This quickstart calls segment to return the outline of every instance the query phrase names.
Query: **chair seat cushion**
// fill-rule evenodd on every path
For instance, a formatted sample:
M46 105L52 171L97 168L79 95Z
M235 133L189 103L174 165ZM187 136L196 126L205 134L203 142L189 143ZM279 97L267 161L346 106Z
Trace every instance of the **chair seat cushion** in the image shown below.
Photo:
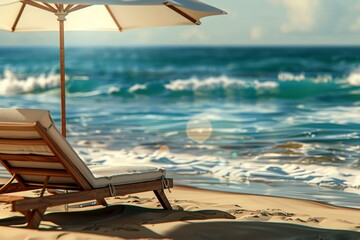
M88 167L94 176L93 180L91 184L94 188L98 188L107 186L110 184L114 185L118 185L134 183L140 182L151 181L160 179L164 176L165 178L166 172L164 169L151 166L142 166L130 165L120 166L98 165L90 165Z

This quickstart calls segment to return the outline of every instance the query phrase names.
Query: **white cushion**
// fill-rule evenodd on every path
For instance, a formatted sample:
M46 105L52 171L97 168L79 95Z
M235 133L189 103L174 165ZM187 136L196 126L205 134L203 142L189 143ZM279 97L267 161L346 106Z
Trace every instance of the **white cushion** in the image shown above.
M106 186L110 184L117 185L141 182L146 181L156 180L166 175L165 169L149 166L95 166L91 167L92 170L89 169L70 145L57 129L50 115L50 112L45 110L21 109L8 109L0 108L0 123L21 124L39 122L47 131L49 135L58 145L83 175L93 188L97 188ZM11 149L4 145L0 146L0 153L11 154L30 154L53 155L50 149L38 148L35 146L13 146ZM41 137L35 132L0 131L0 138L17 138L38 139Z
M94 186L101 187L107 186L111 183L114 184L115 182L120 184L125 182L126 183L134 183L139 182L139 178L142 181L149 181L159 179L163 176L165 176L165 169L160 169L156 167L150 166L138 166L134 165L120 166L98 165L88 166L95 178L91 184Z

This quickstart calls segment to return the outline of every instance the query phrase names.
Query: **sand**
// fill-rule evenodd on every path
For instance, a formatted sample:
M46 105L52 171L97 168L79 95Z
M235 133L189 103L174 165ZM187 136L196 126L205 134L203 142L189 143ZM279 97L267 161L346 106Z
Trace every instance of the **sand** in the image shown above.
M88 204L70 204L68 213L63 206L49 208L39 230L32 230L24 229L25 220L20 214L10 212L10 205L6 203L0 203L0 240L24 239L29 240L77 240L137 239L250 239L254 240L261 239L360 239L360 210L356 209L337 207L316 202L303 200L253 195L228 193L196 189L185 187L175 187L172 192L166 194L175 210L169 211L162 210L158 202L151 192L112 198L108 199L110 207L93 206L81 207ZM26 195L35 195L32 191Z

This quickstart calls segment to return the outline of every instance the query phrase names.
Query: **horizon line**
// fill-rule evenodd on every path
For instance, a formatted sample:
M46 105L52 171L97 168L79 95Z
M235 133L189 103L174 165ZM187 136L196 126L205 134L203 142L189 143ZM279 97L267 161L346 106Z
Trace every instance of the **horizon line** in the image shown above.
M323 48L330 47L360 47L360 43L358 44L314 44L165 44L167 45L161 44L154 44L148 45L144 44L134 45L112 45L114 44L108 45L84 45L70 44L64 47L67 48L91 48L89 47L98 48L157 48L164 47L162 48L173 47L215 47L213 48L220 47L237 47L241 48L243 47L260 48L267 47L265 48L278 47L295 47L293 48L300 47L298 48L307 47L325 47ZM0 49L7 48L57 48L58 46L54 44L48 45L39 45L33 44L35 45L0 45Z

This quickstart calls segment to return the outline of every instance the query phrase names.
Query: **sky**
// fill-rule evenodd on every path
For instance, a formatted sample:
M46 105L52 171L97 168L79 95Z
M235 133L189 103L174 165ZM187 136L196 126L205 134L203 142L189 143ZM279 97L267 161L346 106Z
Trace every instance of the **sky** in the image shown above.
M255 45L360 45L360 0L204 0L202 1L228 12L228 15L214 16L202 19L202 26L185 26L130 30L123 33L115 32L66 32L65 38L66 46L137 46L160 45L238 45L242 46ZM54 32L47 32L13 33L0 31L0 46L58 46L58 34Z

